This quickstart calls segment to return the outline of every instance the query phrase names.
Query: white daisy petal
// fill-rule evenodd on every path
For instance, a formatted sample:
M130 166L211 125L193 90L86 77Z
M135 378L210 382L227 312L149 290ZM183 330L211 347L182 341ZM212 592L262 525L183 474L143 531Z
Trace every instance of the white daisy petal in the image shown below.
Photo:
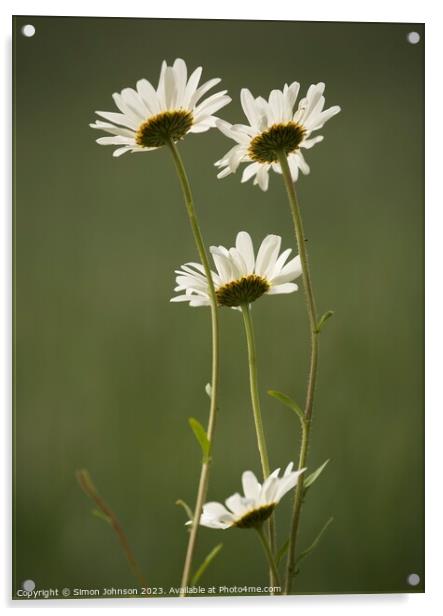
M280 247L281 241L281 237L276 235L267 235L265 238L259 248L256 260L255 269L255 273L265 277L268 268L271 263L273 268L276 260L276 256Z
M115 104L121 113L101 111L95 112L110 123L96 122L90 125L92 128L102 130L116 136L133 137L131 152L146 152L157 148L158 132L150 135L150 131L158 131L157 127L164 117L166 131L171 125L170 114L178 113L183 121L183 114L190 121L182 122L184 134L177 136L176 132L171 134L175 140L181 139L188 132L197 133L204 132L215 127L217 119L214 114L231 101L225 90L214 94L205 100L205 93L220 82L219 78L212 79L198 87L202 71L201 67L194 70L187 80L188 70L183 59L177 57L172 66L168 66L165 60L162 64L157 89L147 79L138 79L136 89L124 88L121 92L112 94ZM115 144L112 140L102 141L101 144ZM124 151L119 148L113 155L118 156ZM150 124L150 120L155 117L155 123ZM156 143L156 147L150 147L151 142ZM168 142L166 137L163 146Z
M292 470L294 464L290 463L280 479L279 475L280 469L273 471L261 486L252 471L245 471L242 476L242 483L245 496L236 493L225 499L226 507L220 503L211 502L204 505L202 515L199 523L210 528L228 528L234 526L244 528L259 527L272 512L274 508L285 494L294 488L299 477L306 469L294 472Z
M285 283L276 286L272 286L267 292L268 295L287 294L294 292L298 290L298 285L294 283Z
M96 111L95 113L100 116L109 121L115 124L124 126L128 128L136 130L138 128L139 122L134 120L123 113L110 112Z
M255 501L259 496L261 487L255 475L252 471L245 471L242 475L242 484L244 493L246 498L250 499Z
M279 285L294 280L302 274L302 268L301 261L299 255L297 255L282 268L278 275L271 277L272 285Z
M260 167L260 165L257 161L253 163L244 168L241 180L241 182L245 182L247 181L255 175L258 171Z
M251 237L248 232L242 231L237 234L236 241L236 247L245 262L248 274L253 273L255 264L255 260L253 244Z
M285 263L292 249L287 249L279 256L281 241L280 235L269 235L262 242L256 260L252 240L248 232L242 231L237 234L236 241L236 246L228 249L223 246L213 246L209 249L216 268L216 272L211 271L211 275L219 305L237 309L256 301L261 295L290 293L298 289L297 285L290 282L302 273L298 256ZM177 302L184 302L188 301L191 306L209 305L211 295L204 268L200 263L189 262L175 270L176 278L176 285L174 290L178 295L170 301ZM262 289L257 292L257 275L265 280ZM253 285L249 284L253 278Z
M297 181L300 169L304 174L309 174L309 168L301 153L301 148L309 149L322 140L322 136L311 136L312 131L322 128L324 123L341 110L337 105L324 110L325 102L324 96L325 84L321 82L310 86L305 97L299 100L297 111L294 110L300 86L298 82L294 82L289 85L285 84L282 90L272 90L267 100L260 96L255 98L248 89L242 88L240 96L241 104L249 125L233 125L220 121L216 122L216 127L228 137L244 147L244 151L239 163L249 163L244 170L240 181L245 182L254 177L253 184L266 191L269 185L269 173L271 169L275 172L281 174L281 169L275 158L275 138L282 139L282 125L285 126L288 142L288 159L292 180ZM224 170L218 173L217 178L223 178L230 174L232 170ZM226 168L226 161L222 159L215 165Z

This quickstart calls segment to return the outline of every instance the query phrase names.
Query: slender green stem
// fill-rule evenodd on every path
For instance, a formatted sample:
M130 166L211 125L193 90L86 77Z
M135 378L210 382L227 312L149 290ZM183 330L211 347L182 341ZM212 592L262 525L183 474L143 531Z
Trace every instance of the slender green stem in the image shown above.
M250 306L246 304L241 307L244 322L248 352L250 391L254 419L263 476L264 481L269 476L270 472L269 460L260 407L260 400L258 386L256 352L255 337ZM272 553L275 553L276 537L276 533L274 516L272 515L269 520L269 534ZM271 568L271 585L275 585L273 578L273 572Z
M186 590L191 576L192 562L195 551L201 513L207 492L212 449L217 411L218 382L219 336L218 311L216 295L209 263L208 257L196 215L190 184L179 152L174 142L170 139L168 146L173 158L183 194L189 220L196 245L207 279L210 293L212 342L212 351L211 398L207 431L207 436L210 446L208 460L203 462L202 465L192 523L181 581L181 596L186 596Z
M273 582L272 586L279 586L280 588L280 583L278 569L275 562L274 555L265 533L263 530L262 524L256 528L256 529L268 561L268 563L273 575Z
M249 368L250 392L256 432L259 452L264 480L268 477L270 473L269 461L260 407L260 400L258 390L257 367L255 338L250 306L246 304L241 307L244 323L247 343Z
M303 228L301 213L289 167L286 154L282 151L278 156L287 193L303 272L303 281L310 329L311 349L308 382L304 413L306 425L303 431L299 459L299 468L306 466L309 442L310 427L312 415L318 360L318 337L317 314L309 267L308 257ZM294 497L287 562L284 593L288 595L291 591L295 570L295 551L303 497L303 474L298 481Z

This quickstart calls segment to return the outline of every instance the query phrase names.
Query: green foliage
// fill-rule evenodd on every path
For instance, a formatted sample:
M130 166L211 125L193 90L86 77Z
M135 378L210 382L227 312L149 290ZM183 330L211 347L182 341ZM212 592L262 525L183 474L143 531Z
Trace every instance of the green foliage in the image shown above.
M330 310L329 310L322 315L317 324L317 326L316 333L320 333L325 323L329 318L333 316L334 312Z
M91 514L98 518L103 520L104 521L109 524L112 524L112 519L107 515L103 512L97 509L93 509Z
M321 538L329 526L332 522L334 518L330 517L321 529L314 540L309 547L300 553L296 560L296 565L300 564L300 561L310 554L317 546Z
M305 419L303 411L299 405L287 395L281 392L273 390L268 390L267 394L278 400L283 404L288 407L296 413L299 418L301 422L304 428L305 423Z
M303 484L304 488L305 489L306 489L310 486L316 481L323 471L329 462L331 460L327 459L325 462L312 473L306 477Z
M223 546L222 542L211 550L195 573L191 580L191 586L195 585L201 577L211 563L219 553Z
M183 500L182 499L178 499L175 504L182 507L185 511L187 515L189 520L192 521L194 517L194 515L191 509L187 503Z
M207 434L204 428L200 422L196 419L191 417L188 421L191 428L201 448L203 457L203 463L207 463L209 461L210 451L210 443L208 439Z
M288 550L289 544L289 538L280 548L277 553L275 557L275 560L277 567Z

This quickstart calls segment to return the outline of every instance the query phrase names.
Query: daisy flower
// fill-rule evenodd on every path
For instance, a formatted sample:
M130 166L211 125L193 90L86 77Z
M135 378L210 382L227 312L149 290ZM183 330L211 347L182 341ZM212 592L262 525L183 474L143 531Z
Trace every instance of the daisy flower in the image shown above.
M292 293L299 287L292 281L303 273L299 256L287 261L292 249L287 249L280 254L281 237L276 235L267 235L261 244L256 257L250 235L243 230L236 235L236 246L228 249L222 246L214 246L210 248L217 272L211 272L217 299L219 305L235 308L250 304L264 294L270 295ZM174 272L177 274L175 291L184 293L171 299L171 302L189 301L190 306L210 306L210 292L208 282L202 264L189 262Z
M276 469L261 485L252 471L245 471L242 476L243 497L238 492L226 499L225 506L218 502L209 502L204 505L199 524L214 529L225 529L233 527L244 528L252 528L260 526L272 513L276 506L284 495L295 487L299 477L306 469L292 471L294 463L290 462L281 478L279 477L280 469Z
M243 170L242 183L254 177L254 184L258 184L261 189L266 191L268 187L270 169L281 174L281 169L278 159L278 154L283 152L287 156L293 182L297 181L299 169L306 175L310 170L301 151L302 148L308 149L324 139L321 135L311 136L313 132L323 127L324 123L341 110L337 105L324 110L325 100L323 94L326 84L320 83L309 87L306 97L301 99L294 113L294 109L300 86L299 82L294 82L290 85L285 84L283 90L272 90L267 101L262 97L255 98L248 89L241 89L241 105L250 125L238 124L233 125L221 120L217 120L217 126L221 132L238 143L224 157L214 164L221 169L217 177L222 178L236 171L240 163L251 163Z
M188 78L186 63L178 57L172 66L168 66L165 60L162 64L157 90L145 79L138 80L136 89L126 88L119 93L114 93L113 98L119 112L96 111L97 115L107 121L98 120L89 126L104 131L112 135L97 139L98 144L119 146L112 154L117 157L127 152L149 151L165 145L170 140L177 141L183 138L188 132L193 133L204 132L214 126L217 119L213 114L229 103L231 99L226 94L226 90L218 92L204 99L204 95L222 80L217 77L199 85L202 67L196 68Z

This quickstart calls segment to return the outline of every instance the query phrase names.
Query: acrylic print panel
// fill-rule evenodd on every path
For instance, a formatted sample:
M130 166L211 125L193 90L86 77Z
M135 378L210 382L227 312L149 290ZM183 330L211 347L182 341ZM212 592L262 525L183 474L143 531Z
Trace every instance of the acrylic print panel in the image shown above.
M14 17L15 283L14 512L14 598L209 595L303 593L422 592L424 588L423 521L423 85L424 29L422 24L261 22L35 17ZM220 344L214 354L210 319ZM191 203L183 163L194 198Z

